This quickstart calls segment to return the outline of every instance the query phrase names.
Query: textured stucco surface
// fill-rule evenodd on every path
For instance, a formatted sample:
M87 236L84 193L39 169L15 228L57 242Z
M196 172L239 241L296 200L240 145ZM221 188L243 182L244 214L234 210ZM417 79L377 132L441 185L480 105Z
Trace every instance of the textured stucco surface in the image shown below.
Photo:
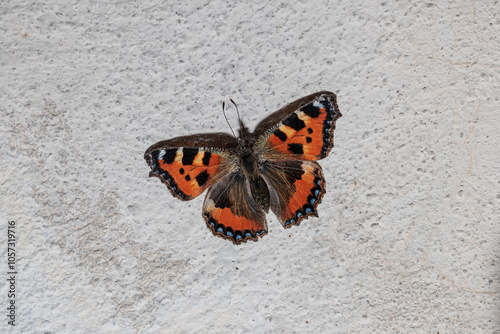
M6 221L15 219L18 229L18 320L13 330L2 313L0 331L31 333L368 333L500 333L500 292L499 171L500 167L499 38L498 2L494 1L309 1L305 3L197 1L4 1L0 7L0 230L2 283L6 275ZM200 215L204 195L188 203L175 200L157 178L148 178L149 169L142 158L145 148L159 140L198 132L229 131L221 112L221 100L231 97L238 103L242 116L251 129L269 113L295 99L322 89L336 91L343 116L337 123L335 149L322 163L328 190L319 209L320 217L307 220L298 227L285 231L273 215L268 215L269 235L257 242L236 246L211 234ZM1 283L0 308L5 310L7 286ZM236 124L234 109L227 109L231 123Z

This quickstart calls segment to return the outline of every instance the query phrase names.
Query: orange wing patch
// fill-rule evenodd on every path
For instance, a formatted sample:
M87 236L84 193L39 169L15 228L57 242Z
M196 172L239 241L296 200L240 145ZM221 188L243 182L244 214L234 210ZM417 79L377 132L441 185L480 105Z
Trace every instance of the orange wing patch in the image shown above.
M203 207L203 216L208 227L214 235L231 241L235 244L240 244L249 240L257 241L261 237L267 234L267 224L264 213L249 193L247 189L246 179L243 174L234 173L227 176L213 186L209 191L205 199Z
M146 159L152 170L149 176L155 176L160 178L162 182L166 184L169 189L174 196L182 200L189 200L201 194L207 188L213 184L219 177L221 170L225 168L227 164L224 163L226 159L220 154L200 148L188 148L184 147L176 148L164 148L160 147L146 152Z
M330 96L323 99L308 104L293 112L275 127L269 135L261 150L263 156L270 158L278 156L288 156L292 155L294 159L307 160L316 160L321 159L327 156L333 146L333 132L335 128L335 121L341 116L334 98Z
M257 241L259 236L261 237L267 234L267 227L259 221L234 214L230 208L219 208L213 207L209 214L205 215L207 225L214 235L218 236L231 241L236 244L240 244L249 240ZM207 207L207 211L211 209Z

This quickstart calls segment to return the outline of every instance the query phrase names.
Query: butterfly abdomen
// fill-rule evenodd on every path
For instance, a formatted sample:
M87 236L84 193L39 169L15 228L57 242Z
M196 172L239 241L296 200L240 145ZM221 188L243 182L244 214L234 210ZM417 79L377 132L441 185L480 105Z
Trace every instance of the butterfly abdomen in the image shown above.
M251 194L254 199L259 205L262 210L267 213L269 212L270 198L269 190L267 184L260 175L257 179L250 182L250 186Z

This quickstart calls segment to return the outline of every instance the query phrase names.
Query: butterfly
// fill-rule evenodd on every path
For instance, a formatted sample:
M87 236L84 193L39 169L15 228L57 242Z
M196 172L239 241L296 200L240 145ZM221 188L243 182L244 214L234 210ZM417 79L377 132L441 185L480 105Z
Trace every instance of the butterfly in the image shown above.
M261 121L252 133L239 118L240 129L238 138L225 133L207 133L178 137L156 143L146 150L144 157L151 170L149 176L159 178L168 188L173 196L184 201L193 199L208 189L202 208L202 214L207 226L214 235L238 244L251 240L256 241L268 233L266 215L271 208L285 229L294 226L310 216L318 216L316 210L326 191L326 185L321 166L315 161L325 158L334 146L334 133L336 120L342 116L339 110L334 92L322 91L299 99L280 109Z

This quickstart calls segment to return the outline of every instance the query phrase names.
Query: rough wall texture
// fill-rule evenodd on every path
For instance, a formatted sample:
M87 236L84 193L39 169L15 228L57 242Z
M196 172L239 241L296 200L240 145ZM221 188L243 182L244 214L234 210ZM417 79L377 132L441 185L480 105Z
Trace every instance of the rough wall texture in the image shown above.
M305 3L197 1L46 1L5 1L0 7L0 210L1 276L0 306L7 315L7 221L17 222L17 319L13 328L2 314L1 331L32 333L329 333L374 332L405 333L500 333L500 292L499 171L500 167L499 40L498 2L488 1L309 1ZM285 231L273 215L268 215L270 234L257 242L237 246L211 235L201 216L202 195L189 203L175 200L157 179L149 179L142 153L155 141L196 132L229 131L220 109L222 100L231 97L238 103L243 118L252 127L272 111L297 98L323 89L336 91L343 116L337 123L336 148L322 163L328 190L319 209L320 217L307 220L298 227ZM236 125L235 114L228 110L230 121Z

